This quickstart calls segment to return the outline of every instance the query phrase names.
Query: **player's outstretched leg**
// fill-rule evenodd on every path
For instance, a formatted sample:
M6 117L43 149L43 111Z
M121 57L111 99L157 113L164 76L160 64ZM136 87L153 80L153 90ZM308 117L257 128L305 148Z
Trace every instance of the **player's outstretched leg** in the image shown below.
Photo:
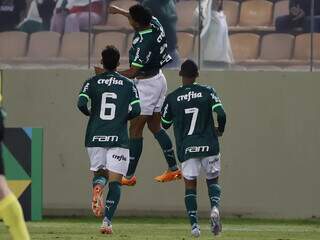
M196 187L197 183L196 179L190 180L184 178L185 182L185 194L184 198L185 200L185 204L187 212L191 226L191 232L192 236L197 237L201 236L200 235L200 227L198 223L197 210L197 192Z
M4 219L3 220L6 226L8 226L9 231L13 240L29 240L30 238L24 219L23 212L20 204L15 196L9 190L4 177L0 175L0 219Z
M211 207L210 219L211 223L211 230L214 235L218 235L222 230L222 226L220 218L219 207L221 191L221 187L218 183L218 177L217 177L213 179L207 179L208 194L209 196Z
M98 172L94 172L94 176L92 182L93 186L92 193L92 204L91 204L94 215L98 217L102 216L104 206L103 201L103 192L104 188L107 183L108 179L107 171L103 170L99 170Z
M149 117L147 121L149 130L151 131L162 149L163 153L168 165L168 170L165 171L162 175L155 177L155 180L159 182L166 182L181 179L181 172L177 165L172 143L171 140L165 130L160 127L160 121L161 117L160 113L156 112L157 113L154 113L152 117Z
M143 144L143 138L134 138L130 139L130 160L128 170L126 175L122 180L122 185L133 186L136 184L136 179L135 174L134 176L140 157L142 152Z
M126 176L123 177L121 181L122 185L133 186L136 184L136 178L134 175L142 152L143 144L143 139L142 137L144 126L147 120L147 116L140 116L130 121L130 129L129 127L130 137L129 143L130 145L130 160L128 170Z
M122 175L117 173L111 172L109 172L109 189L106 200L104 218L102 224L100 228L100 232L104 234L112 234L112 223L111 225L112 218L117 208L120 199L121 193L121 183Z

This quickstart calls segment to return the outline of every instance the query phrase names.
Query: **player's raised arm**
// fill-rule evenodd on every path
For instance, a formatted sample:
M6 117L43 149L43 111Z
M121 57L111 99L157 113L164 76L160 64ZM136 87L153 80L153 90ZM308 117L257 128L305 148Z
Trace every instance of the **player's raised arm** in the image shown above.
M89 116L90 116L90 110L89 110L87 105L90 98L88 93L90 84L89 81L86 81L83 86L79 95L77 106L78 108L84 115Z
M225 129L226 119L226 114L224 110L223 106L220 99L217 95L213 88L212 90L211 88L211 93L210 93L212 101L212 111L213 111L217 114L217 118L218 126L216 129L217 135L221 137Z
M111 14L119 14L124 16L128 18L129 18L130 14L129 16L129 11L126 10L118 7L114 5L110 5L108 9L108 12Z

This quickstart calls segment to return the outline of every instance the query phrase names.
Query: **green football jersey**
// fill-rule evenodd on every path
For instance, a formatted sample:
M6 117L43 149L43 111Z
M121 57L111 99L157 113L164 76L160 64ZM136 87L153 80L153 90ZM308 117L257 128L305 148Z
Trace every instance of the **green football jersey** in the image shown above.
M173 123L174 127L174 133L176 141L177 153L180 163L191 158L205 157L219 154L219 144L217 135L215 131L213 114L212 111L217 107L222 105L220 100L215 91L212 87L196 84L185 86L180 87L167 96L162 109L162 122L169 124Z
M85 144L86 147L117 147L128 148L129 141L127 128L128 114L132 105L139 103L138 91L132 81L128 79L116 72L107 72L93 77L85 82L79 95L79 97L85 97L91 101L91 112L86 131Z
M168 54L167 50L168 46L164 30L159 21L154 17L153 17L151 21L151 28L143 31L136 32L133 38L131 50L130 48L129 53L129 60L130 66L140 67L142 71L156 70L159 69L172 60L171 56Z

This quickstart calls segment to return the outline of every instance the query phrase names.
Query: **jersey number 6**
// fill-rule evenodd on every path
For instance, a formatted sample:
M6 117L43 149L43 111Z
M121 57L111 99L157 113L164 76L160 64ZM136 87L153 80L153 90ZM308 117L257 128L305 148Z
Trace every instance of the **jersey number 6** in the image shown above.
M103 120L113 120L115 117L116 105L113 103L107 103L107 100L108 98L117 99L117 95L114 93L110 92L106 92L102 94L101 103L100 118ZM107 115L106 112L108 112L109 113ZM108 108L108 111L107 110Z

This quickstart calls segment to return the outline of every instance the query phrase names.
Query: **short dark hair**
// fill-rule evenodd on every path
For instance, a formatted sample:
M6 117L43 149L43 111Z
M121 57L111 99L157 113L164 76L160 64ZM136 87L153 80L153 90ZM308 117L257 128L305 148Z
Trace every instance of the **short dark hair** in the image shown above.
M114 46L113 45L109 45L105 47L101 54L102 58L102 63L105 69L110 70L115 70L118 66L118 65L120 58L120 53L118 49Z
M182 63L181 68L180 75L183 77L194 78L198 77L199 73L198 71L198 67L196 63L192 60L188 59Z
M140 4L137 4L132 6L129 9L129 13L132 19L140 25L143 26L148 26L150 23L152 19L152 15L151 10L145 7Z

